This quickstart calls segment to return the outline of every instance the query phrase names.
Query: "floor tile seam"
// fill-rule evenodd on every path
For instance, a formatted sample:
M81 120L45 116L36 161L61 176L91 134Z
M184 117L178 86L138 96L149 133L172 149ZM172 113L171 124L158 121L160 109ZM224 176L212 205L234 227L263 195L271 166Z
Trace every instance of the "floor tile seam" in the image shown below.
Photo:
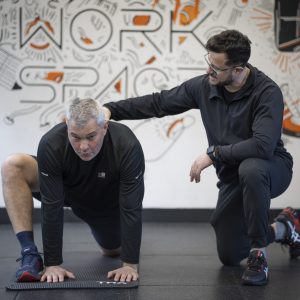
M10 299L16 300L20 291L14 290L16 291L8 290L5 288L3 289L7 291L6 292L11 294L15 293L14 297ZM0 292L2 289L3 288L0 288Z
M168 284L141 284L140 282L139 287L199 287L230 287L237 286L237 283L231 284Z
M207 257L209 258L216 257L216 255L209 255L193 254L189 255L183 254L144 254L140 256L140 258L141 260L144 256L145 258L152 257ZM10 259L11 259L14 261L17 259L18 255L10 256L1 256L0 254L0 262L3 258L3 260ZM67 253L75 253L78 251L70 251ZM80 252L79 250L78 252Z
M142 254L141 257L156 256L162 256L160 257L169 256L177 256L194 257L216 257L217 254L213 255L209 255L195 254L188 254L190 255L184 254Z

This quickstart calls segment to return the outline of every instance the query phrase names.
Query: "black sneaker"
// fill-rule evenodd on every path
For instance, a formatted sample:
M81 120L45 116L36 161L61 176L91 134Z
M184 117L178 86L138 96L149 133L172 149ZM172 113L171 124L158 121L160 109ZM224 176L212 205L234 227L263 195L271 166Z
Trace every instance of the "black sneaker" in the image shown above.
M283 223L286 227L287 231L286 235L284 239L277 242L280 242L284 245L288 245L289 249L290 257L293 259L297 258L300 254L300 225L299 216L297 212L292 208L288 207L284 209L283 210L274 220L275 221Z
M36 248L37 247L27 247L23 249L21 253L21 257L17 259L17 261L21 261L21 264L19 269L17 270L16 275L16 281L19 282L29 282L40 281L41 275L42 270L43 272L43 261L41 256L38 252Z
M242 284L247 285L252 285L259 286L264 285L267 283L268 279L268 266L263 252L259 250L254 250L250 252L247 262L247 267L242 276Z

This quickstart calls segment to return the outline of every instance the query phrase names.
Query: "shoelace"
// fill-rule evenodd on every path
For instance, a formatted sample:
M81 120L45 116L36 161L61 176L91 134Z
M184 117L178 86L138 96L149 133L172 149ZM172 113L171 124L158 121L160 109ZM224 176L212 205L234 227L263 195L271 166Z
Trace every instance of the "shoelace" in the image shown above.
M265 261L263 257L261 256L250 256L247 261L248 269L255 271L259 271L261 270L261 266L263 265Z
M16 260L16 262L22 261L22 265L30 265L34 259L34 258L40 256L38 255L43 255L43 253L37 252L33 253L27 253L24 255L23 255Z

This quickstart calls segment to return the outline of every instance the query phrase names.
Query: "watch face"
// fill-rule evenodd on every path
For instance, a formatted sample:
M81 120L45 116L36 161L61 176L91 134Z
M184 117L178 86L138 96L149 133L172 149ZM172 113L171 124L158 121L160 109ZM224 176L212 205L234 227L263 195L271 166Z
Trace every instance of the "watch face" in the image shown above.
M213 154L215 147L216 146L211 146L207 149L207 154L210 155L208 154Z

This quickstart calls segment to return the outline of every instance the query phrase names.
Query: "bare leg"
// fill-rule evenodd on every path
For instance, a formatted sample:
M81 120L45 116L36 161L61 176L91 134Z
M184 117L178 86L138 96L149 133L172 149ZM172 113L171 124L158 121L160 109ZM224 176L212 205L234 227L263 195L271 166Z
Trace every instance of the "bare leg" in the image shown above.
M33 231L32 222L32 214L33 208L32 191L39 191L38 174L38 168L36 160L28 154L13 154L7 158L3 164L1 169L4 200L8 214L10 219L15 233L23 231Z

